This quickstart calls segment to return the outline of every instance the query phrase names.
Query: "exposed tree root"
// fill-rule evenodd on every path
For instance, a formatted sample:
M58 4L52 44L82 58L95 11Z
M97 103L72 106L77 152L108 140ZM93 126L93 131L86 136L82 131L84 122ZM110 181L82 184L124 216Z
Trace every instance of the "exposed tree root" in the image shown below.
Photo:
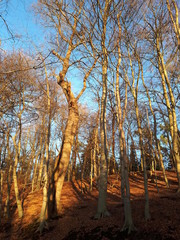
M103 212L100 212L99 214L99 212L95 214L94 219L98 219L106 217L109 217L110 215L110 214L107 210Z
M40 232L40 234L42 234L44 230L49 230L49 229L47 221L41 221L39 226L36 232Z
M128 236L131 232L133 232L137 231L137 228L133 225L135 224L131 224L125 223L121 230L121 232L127 231L128 232Z
M177 194L180 194L180 186L177 191Z

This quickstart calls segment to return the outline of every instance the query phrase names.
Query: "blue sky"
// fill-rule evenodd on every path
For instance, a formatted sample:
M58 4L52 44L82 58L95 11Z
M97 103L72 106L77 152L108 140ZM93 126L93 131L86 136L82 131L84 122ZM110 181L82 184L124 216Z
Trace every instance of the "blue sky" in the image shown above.
M43 32L42 28L35 18L32 8L32 4L36 3L36 0L9 0L8 5L6 11L5 10L5 6L3 6L3 12L1 11L2 16L3 16L6 21L11 32L15 38L15 41L10 40L8 39L12 37L11 36L2 20L0 22L1 31L0 34L0 38L2 42L0 47L4 50L20 49L24 49L26 51L31 50L32 44L31 46L30 42L33 42L39 45L39 44L43 42Z
M1 27L0 36L1 43L0 50L8 52L13 50L17 50L19 49L28 54L33 52L40 51L44 48L41 47L47 43L45 39L45 32L43 28L38 20L39 18L35 16L32 6L36 4L37 0L9 0L7 8L0 6L0 13L6 21L7 24L11 32L14 37L14 42L11 38L11 34L8 31L2 19L0 19L0 29ZM66 77L71 78L72 88L74 93L77 94L83 86L83 77L77 76L80 74L76 74L76 71L72 70L72 72L70 71ZM92 101L92 96L87 90L81 98L80 101L89 106L95 105ZM46 52L49 52L51 48L46 46ZM45 52L44 55L48 55Z

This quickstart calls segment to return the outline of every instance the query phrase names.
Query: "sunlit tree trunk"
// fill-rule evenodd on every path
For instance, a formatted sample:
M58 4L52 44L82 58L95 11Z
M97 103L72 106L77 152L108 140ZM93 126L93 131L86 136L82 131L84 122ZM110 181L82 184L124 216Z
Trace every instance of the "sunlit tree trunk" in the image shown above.
M7 133L7 138L6 136L7 142L7 162L8 160L7 165L7 194L4 210L4 214L7 219L11 218L10 217L10 193L12 178L11 180L12 167L11 154L9 146L9 141L10 131L8 128Z
M121 27L119 17L120 19L120 14L118 14L117 17L119 33L119 38L117 43L118 53L118 60L116 68L116 87L114 91L115 91L116 103L117 120L119 132L119 140L120 150L121 170L121 192L122 198L124 205L124 210L125 220L124 225L122 229L123 231L128 230L128 234L129 233L135 229L132 218L131 204L130 201L130 192L129 177L128 168L129 170L126 148L126 141L124 132L123 128L123 124L125 119L127 102L127 83L126 85L125 104L124 109L122 114L121 105L121 100L119 90L119 70L121 63L121 51L120 47L121 35Z
M35 161L33 165L34 165L33 173L32 184L32 193L34 190L34 185L36 184L37 174L37 167L38 155L37 153L36 158L35 155L35 146L36 138L36 134L35 134L32 146L32 161L34 161L34 159L35 156L35 160ZM42 140L40 136L40 147L42 143L41 142Z
M113 174L116 173L116 167L115 152L115 115L116 117L115 113L113 113L112 126L112 162L113 166L112 171Z
M97 174L98 176L97 169L97 162L96 158L97 152L97 147L98 135L99 119L99 110L98 110L96 122L96 125L94 131L94 142L93 157L94 173L94 179L97 180Z
M67 61L65 61L63 70L60 73L58 78L58 83L61 87L66 97L66 98L68 105L68 117L66 127L63 138L60 152L56 160L54 170L52 176L52 182L50 185L51 190L51 194L50 201L52 201L53 205L53 212L55 212L58 216L61 212L61 193L65 177L69 162L70 158L71 151L74 140L75 135L77 131L79 119L78 105L78 101L81 96L85 90L86 88L86 81L91 72L95 65L97 60L95 60L92 66L89 70L85 75L84 80L84 86L77 97L75 98L73 93L71 89L71 83L65 80L64 78L68 68L67 62L68 60L66 59ZM71 45L70 45L67 53L67 57L70 57Z
M133 100L135 101L135 108L137 121L139 137L139 143L141 151L142 158L143 162L144 180L145 197L145 218L146 220L150 219L149 205L149 201L148 184L147 173L146 166L146 162L144 154L143 142L143 138L141 126L139 115L139 112L137 103L137 99Z
M164 97L166 102L169 119L170 126L170 130L173 146L173 153L176 163L177 174L178 182L178 192L180 192L180 159L179 155L178 136L178 132L176 116L175 107L176 105L173 93L168 76L166 68L164 61L163 55L161 54L160 47L160 38L158 34L156 34L156 47L158 60L158 64L159 72L161 76L162 84L164 93ZM169 97L168 97L168 96L166 88L166 84L169 92ZM170 97L170 100L169 102L169 98Z
M145 201L145 218L146 220L150 219L149 204L148 182L147 176L146 161L144 153L143 138L143 137L140 118L139 114L138 99L137 100L138 95L138 91L141 68L139 61L138 62L138 70L137 79L135 79L135 75L132 62L132 58L130 54L129 43L127 43L127 47L129 62L131 70L132 82L132 84L131 84L126 70L124 68L125 76L124 80L127 83L129 87L131 92L134 99L134 105L136 116L137 125L138 129L139 139L139 144L141 156L141 166L143 167L144 179ZM134 49L136 57L137 57L138 60L138 56L136 52L136 49ZM125 24L124 25L124 26L127 32L127 30ZM135 85L135 81L136 83L136 88Z
M19 218L22 218L23 216L23 211L22 204L20 199L18 186L17 173L16 173L21 151L21 144L22 126L22 114L25 109L24 89L24 85L21 90L22 90L22 98L20 95L19 104L19 110L20 110L18 114L19 125L19 129L18 130L13 138L13 140L15 151L15 159L13 167L13 174L14 188L16 200L18 211ZM18 139L18 145L16 142L16 137L18 132L19 132ZM23 107L20 106L23 105Z
M106 119L106 115L107 93L107 79L108 59L108 55L106 47L106 28L108 16L111 4L109 0L105 0L105 6L103 10L102 19L103 19L102 26L101 40L102 58L102 95L101 99L100 120L100 132L101 146L100 173L98 183L99 192L98 201L97 214L96 212L95 218L101 218L99 217L109 216L109 211L108 213L106 204L107 192L107 183L108 157L107 146ZM101 9L100 5L99 6Z
M171 5L169 1L170 0L166 0L166 2L169 13L174 29L177 40L178 51L180 51L180 34L179 19L179 12L178 5L175 0L171 0L172 4L172 5L174 8L175 12L175 16L173 16L173 11L171 7Z
M90 152L91 158L90 156L91 161L91 165L90 176L90 191L94 190L93 189L93 151L92 148Z
M49 163L49 147L50 143L51 125L51 105L50 90L48 76L46 65L44 63L45 74L46 78L47 96L47 120L46 125L47 123L46 132L46 145L45 143L46 149L46 161L44 165L44 169L45 169L44 173L44 177L43 196L43 201L41 209L40 218L40 224L39 229L41 234L43 230L47 223L46 221L48 217L48 201L49 195L48 197L49 181L48 173ZM42 139L41 140L42 142Z
M97 167L96 152L97 139L98 135L98 127L96 127L94 133L94 141L93 156L93 166L94 172L93 170L94 174L94 179L97 180Z
M37 188L38 190L41 186L42 179L43 173L44 162L46 147L45 142L44 140L44 144L42 141L42 145L41 145L39 150L38 153L39 160L38 167L39 168L38 175L37 184Z
M164 163L163 162L162 155L160 147L159 141L157 137L156 124L156 119L154 111L152 107L151 99L149 93L149 92L144 80L144 76L142 62L141 64L140 60L139 58L139 62L141 66L141 72L143 84L144 88L145 88L149 103L149 106L154 119L154 130L155 146L155 156L157 160L158 158L157 151L159 155L159 160L161 168L162 169L165 181L167 187L169 187L168 181L165 171ZM152 135L151 133L151 137L152 139Z
M19 149L18 146L16 144L16 134L13 138L14 145L15 149L15 159L13 169L13 174L14 188L16 200L18 211L19 218L22 218L23 216L23 211L22 204L20 199L18 186L17 175L16 171L17 169L18 160L19 156L18 158L20 151L19 153ZM19 142L21 141L21 136L20 138L21 132L21 128L20 126L19 133L20 131L19 136ZM19 147L20 145L18 143Z
M1 155L2 147L0 147L0 225L1 223L2 206L2 192L3 190L1 185L2 173L1 167L2 169Z
M156 153L156 148L153 152L153 137L150 125L148 111L146 108L147 114L148 130L150 136L150 140L149 143L151 152L152 160L151 165L152 163L151 170L153 175L154 173L155 177L156 187L159 194L159 189L157 183L157 176L156 171L157 163L157 159L154 155L154 153L155 151ZM153 176L152 181L154 181L154 177Z
M76 100L72 94L70 101L69 102L69 113L66 127L60 152L56 160L54 169L53 178L53 185L54 197L53 201L55 201L53 204L55 208L56 214L60 214L61 212L61 193L66 173L70 158L71 150L76 132L78 124L79 119L78 106ZM63 83L60 84L63 86ZM66 88L65 85L64 88Z

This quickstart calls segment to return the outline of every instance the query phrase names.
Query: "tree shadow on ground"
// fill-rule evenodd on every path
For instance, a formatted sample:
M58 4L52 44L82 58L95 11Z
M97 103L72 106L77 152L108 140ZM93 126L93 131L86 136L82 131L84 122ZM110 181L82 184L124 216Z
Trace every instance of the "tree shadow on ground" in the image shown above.
M117 225L110 227L106 230L104 230L102 229L104 228L99 226L89 231L87 231L83 228L77 231L75 230L70 231L70 233L62 240L82 240L86 239L91 240L97 239L95 240L100 240L104 239L109 240L120 240L118 239L127 240L145 240L143 239L150 240L176 240L176 238L167 236L162 236L162 234L158 232L141 232L143 231L136 232L132 232L129 236L127 232L128 231L122 232Z

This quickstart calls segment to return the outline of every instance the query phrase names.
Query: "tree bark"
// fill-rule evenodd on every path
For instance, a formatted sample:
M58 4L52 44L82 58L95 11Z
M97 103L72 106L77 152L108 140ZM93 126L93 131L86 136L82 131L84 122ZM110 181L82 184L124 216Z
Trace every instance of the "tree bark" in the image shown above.
M52 178L53 177L51 185L52 194L50 201L53 201L53 209L52 209L57 215L61 214L61 193L66 173L70 158L71 150L76 132L77 131L78 123L79 119L78 106L77 102L72 93L71 92L70 98L68 104L68 111L69 111L67 123L64 135L60 152L56 160L53 174ZM63 87L64 87L64 91L70 87L68 82L67 84L68 88L66 87L65 86L64 81L59 84Z

